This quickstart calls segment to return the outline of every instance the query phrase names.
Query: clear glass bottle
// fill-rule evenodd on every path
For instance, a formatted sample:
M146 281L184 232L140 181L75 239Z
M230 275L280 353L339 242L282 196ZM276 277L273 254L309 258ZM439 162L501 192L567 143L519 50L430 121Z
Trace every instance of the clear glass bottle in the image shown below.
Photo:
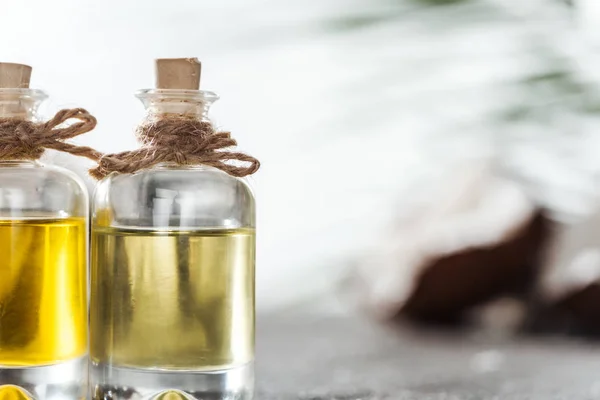
M173 399L251 399L253 395L254 322L255 214L254 197L246 182L211 167L163 164L134 174L110 175L98 184L93 202L91 321L91 375L90 396L94 399L166 398ZM194 90L163 90L142 90L138 95L146 107L150 119L169 113L183 114L200 119L206 119L209 106L218 98L214 93Z
M33 161L0 161L0 399L80 399L85 396L87 385L87 325L87 246L88 196L84 183L74 174L67 170ZM28 89L11 89L1 88L0 93L0 118L19 118L35 121L38 104L47 97L42 91Z

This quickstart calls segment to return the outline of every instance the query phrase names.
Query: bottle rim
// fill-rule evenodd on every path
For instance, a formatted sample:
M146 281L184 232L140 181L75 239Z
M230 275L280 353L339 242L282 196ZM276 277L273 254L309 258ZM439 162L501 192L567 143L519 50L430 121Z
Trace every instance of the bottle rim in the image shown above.
M5 98L9 97L12 98L29 99L41 101L49 97L44 91L38 89L22 88L0 88L0 98Z
M170 89L143 89L137 91L135 94L136 97L143 100L147 99L189 101L196 101L200 102L211 103L218 100L219 96L214 92L210 91L198 90Z

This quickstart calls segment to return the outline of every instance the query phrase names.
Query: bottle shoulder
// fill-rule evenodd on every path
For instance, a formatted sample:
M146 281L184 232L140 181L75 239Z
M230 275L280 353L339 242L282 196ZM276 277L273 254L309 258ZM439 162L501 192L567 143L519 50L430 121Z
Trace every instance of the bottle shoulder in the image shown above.
M214 168L202 167L198 168L158 168L141 171L134 174L112 175L99 182L94 196L93 207L97 215L111 215L112 224L150 227L154 226L219 228L224 227L254 227L255 202L252 190L246 179L236 178Z
M83 216L87 215L88 205L88 198L87 187L81 178L74 173L62 167L37 163L0 163L0 214L7 213L13 215L20 210L26 210L30 215Z
M100 184L108 186L117 187L136 185L145 185L151 182L164 186L183 189L199 190L212 188L206 184L212 184L219 185L214 188L235 187L251 192L252 191L246 179L234 177L216 168L202 167L200 168L163 168L143 170L133 174L120 174L111 175L101 181Z
M31 183L26 179L33 179L35 183L44 182L54 182L71 185L82 191L87 192L86 186L82 179L75 173L63 167L38 163L24 164L14 164L0 163L0 184L5 184L7 183L16 184L20 183L25 184Z

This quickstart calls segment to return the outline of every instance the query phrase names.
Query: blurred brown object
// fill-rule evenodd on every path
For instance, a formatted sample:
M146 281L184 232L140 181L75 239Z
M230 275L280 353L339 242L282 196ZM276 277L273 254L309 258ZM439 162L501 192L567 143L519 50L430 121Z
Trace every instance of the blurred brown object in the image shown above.
M476 162L450 169L418 196L421 202L404 213L409 215L396 224L371 253L354 271L351 288L362 306L370 313L386 320L447 324L462 322L475 323L496 331L510 332L522 330L538 333L564 333L599 337L600 333L600 210L583 216L576 222L556 222L526 193L520 184L498 173L488 164Z
M559 320L564 321L571 333L579 333L583 334L596 335L600 334L600 284L595 282L574 291L566 297L557 302L555 306L557 310L564 317Z
M552 224L540 208L524 191L521 185L497 172L491 163L484 161L471 162L448 169L438 180L427 187L417 197L421 200L404 210L406 217L398 222L369 255L354 271L348 286L364 309L368 312L387 320L407 319L413 321L444 323L458 322L464 319L497 322L494 316L478 318L475 314L485 312L486 305L498 304L497 300L513 296L523 298L522 304L526 303L541 269L544 250L550 236ZM506 317L506 313L496 310L492 314Z
M400 311L400 314L415 320L434 322L452 322L459 321L469 309L509 294L524 297L533 286L541 265L543 248L548 239L550 223L541 211L537 211L519 230L508 235L497 243L485 247L475 248L466 248L452 254L443 255L424 266L412 293Z
M577 222L563 227L558 235L553 238L544 268L537 285L537 305L535 314L531 316L531 329L540 332L550 332L597 336L600 335L600 210Z

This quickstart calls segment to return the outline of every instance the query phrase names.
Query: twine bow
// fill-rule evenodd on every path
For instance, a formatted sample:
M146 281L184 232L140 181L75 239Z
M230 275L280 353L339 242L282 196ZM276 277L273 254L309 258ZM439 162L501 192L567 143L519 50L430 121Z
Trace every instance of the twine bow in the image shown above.
M210 122L202 121L191 118L167 116L142 125L136 130L136 136L143 146L137 150L105 155L100 158L98 166L90 170L90 174L100 180L112 172L125 173L133 173L153 166L160 163L170 162L182 165L196 165L201 164L217 168L235 177L242 177L255 173L261 165L257 159L243 153L224 150L238 144L228 132L217 132ZM237 166L227 163L230 161L238 161L246 164L241 166Z
M49 121L42 123L37 123L16 118L0 118L0 160L37 160L42 156L46 149L51 149L72 154L78 156L82 156L97 161L103 154L89 147L74 145L63 141L93 130L97 122L95 118L83 108L61 110ZM57 127L73 118L80 121L64 128Z

